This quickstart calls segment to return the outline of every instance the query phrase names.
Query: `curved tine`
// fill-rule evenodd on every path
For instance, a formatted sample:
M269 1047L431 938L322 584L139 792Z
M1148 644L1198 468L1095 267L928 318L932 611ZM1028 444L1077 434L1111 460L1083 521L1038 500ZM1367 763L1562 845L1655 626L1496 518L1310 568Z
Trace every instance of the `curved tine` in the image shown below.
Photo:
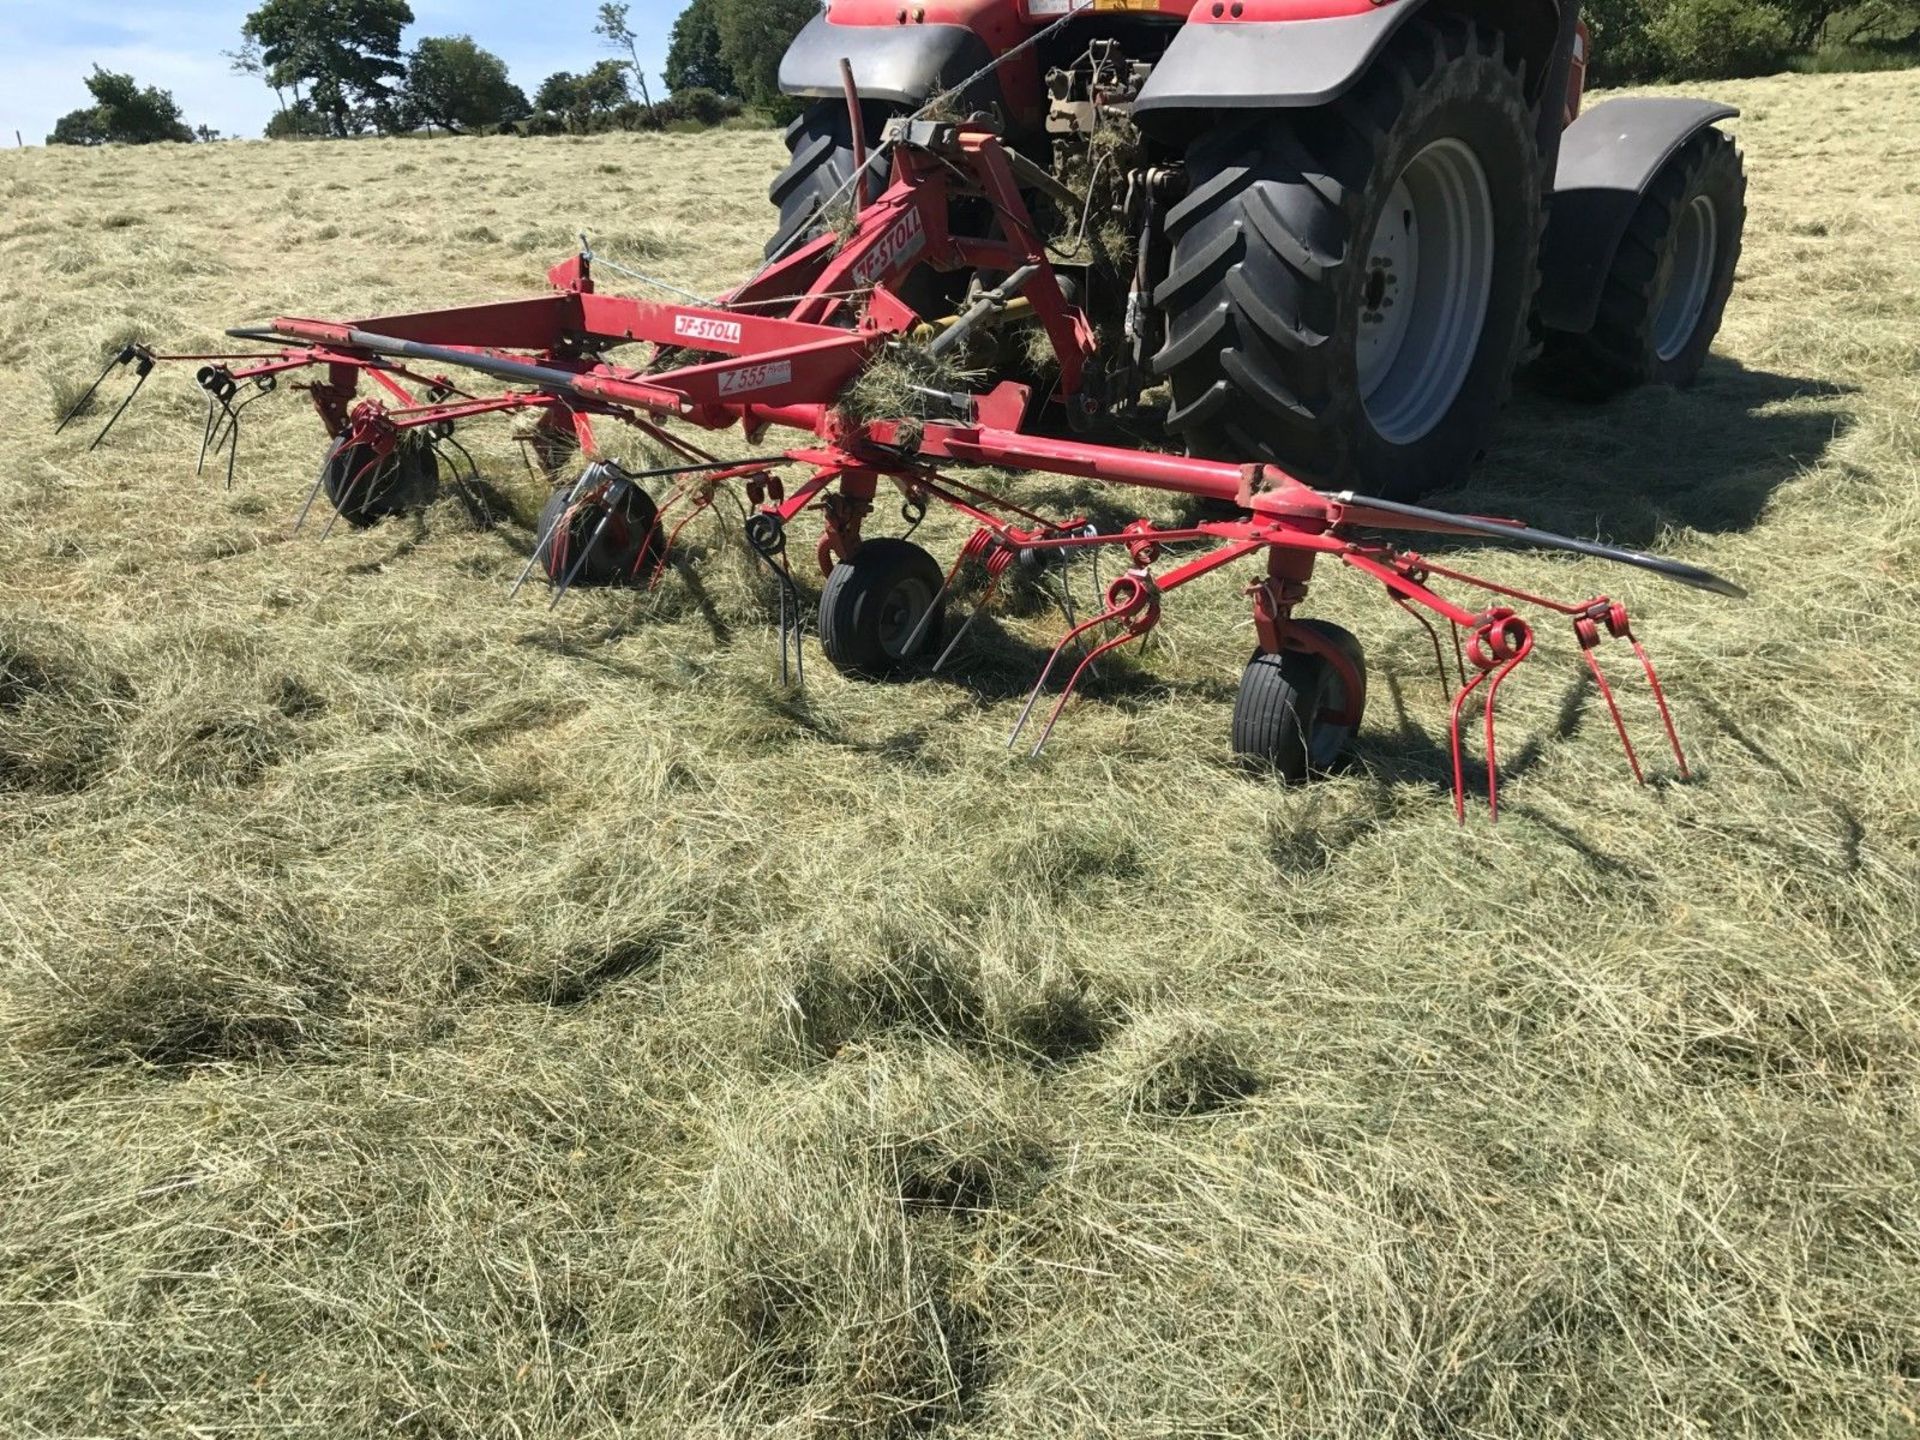
M950 596L967 557L963 554L949 571L940 590L917 622L900 652L904 655L912 655L920 644L934 617ZM933 668L938 669L952 649L951 643ZM961 633L973 623L971 615Z
M778 621L780 656L780 678L783 687L792 684L789 657L789 597L790 585L785 582L786 576L781 576L783 582L779 589L779 610Z
M335 447L330 447L321 463L315 480L297 517L293 533L296 537L301 533L313 507L324 485L327 474L338 452Z
M1437 672L1443 691L1443 704L1450 704L1453 697L1453 688L1444 666L1444 653L1437 629L1427 617L1396 592L1388 591L1390 600L1424 627L1431 641L1436 660Z
M1680 742L1668 702L1652 662L1640 641L1629 631L1628 636L1647 676L1682 779L1691 781L1692 777L1690 768Z
M477 480L481 477L477 463L464 445L459 441L455 435L449 434L444 437L444 443L451 446L464 460L468 468L469 479Z
M932 666L932 673L938 673L954 655L976 622L986 610L997 592L1001 577L997 574L991 576L987 586L966 619ZM925 625L927 617L923 617L922 629ZM930 607L929 616L934 612Z
M805 689L804 654L804 611L799 590L792 574L791 565L783 551L781 571L786 588L791 598L795 686L800 689Z
M1469 699L1486 680L1489 672L1479 671L1455 694L1451 711L1450 738L1454 777L1454 795L1457 823L1465 824L1466 798L1463 747L1461 728L1464 709Z
M780 669L782 686L804 688L804 634L802 626L802 607L798 590L783 551L777 565L772 557L761 556L779 583L779 609ZM789 633L792 637L790 666Z
M596 527L556 591L549 605L550 612L554 610L572 587L589 559L608 529L614 516L618 498L617 487L610 487L610 492L603 500L604 510Z
M151 366L140 370L134 386L89 447L90 453L102 444L142 390L151 372Z
M656 537L660 535L665 525L667 515L688 493L683 485L676 485L670 492L666 500L656 507L655 515L637 551L628 578L629 583L637 581L648 552ZM655 568L655 573L648 585L649 590L657 585L660 573L665 566L663 549L663 559ZM671 533L676 538L681 527L677 525Z
M714 499L709 495L696 501L667 537L666 543L655 566L654 573L649 583L649 590L657 589L671 565L671 559L677 548L680 536L690 524L702 514L714 509Z
M231 417L229 429L228 456L224 486L225 492L233 491L237 464L237 450L240 434L240 424L239 415L237 411Z
M1060 568L1061 596L1064 617L1070 627L1077 624L1078 618L1071 592L1071 571L1073 563L1071 552L1067 553L1066 563ZM1089 671L1093 678L1098 679L1100 674L1096 668Z
M96 394L114 369L128 362L128 356L124 352L109 362L99 376L88 388L60 422L54 432L57 436L76 418L80 415Z
M569 497L568 506L564 508L551 529L545 534L536 536L536 545L523 570L510 590L508 600L516 598L544 556L555 543L557 538L570 523L588 476L583 475L576 480Z
M237 451L240 435L240 421L245 410L269 391L259 391L245 399L236 407L229 407L226 446L228 453L225 488L229 492L233 491L237 458Z
M479 483L480 475L477 464L469 452L450 432L441 439L433 442L432 447L437 458L452 473L454 485L465 495L470 505L477 506L486 514L487 523L491 524L492 517L478 497L467 489L469 482ZM462 457L468 472L463 476L452 460L442 448L443 444L450 447Z
M1117 619L1125 612L1120 608L1110 607L1067 633L1049 656L1009 737L1007 748L1013 749L1036 707L1054 667L1067 647L1086 632Z
M335 525L356 497L362 481L384 464L391 456L384 457L377 455L361 467L351 479L336 503L320 538L322 544L328 539Z
M1085 656L1068 681L1047 720L1028 758L1038 758L1083 676L1091 671L1098 659L1135 639L1143 637L1153 627L1149 626L1139 630L1129 629L1096 647Z
M199 455L194 473L197 479L203 472L205 463L216 428L216 415L223 406L218 397L209 391L207 403L207 413Z
M238 412L231 399L231 393L220 395L209 393L209 432L202 447L201 464L196 466L196 476L200 474L206 456L210 449L215 453L224 445L226 425L235 419ZM220 413L217 424L214 409L217 404Z
M1607 680L1594 651L1586 648L1582 653L1607 706L1617 734L1621 742L1636 782L1644 786L1646 782L1643 771L1627 729L1612 687Z
M1496 744L1496 708L1498 691L1503 682L1529 657L1533 649L1532 637L1529 633L1528 640L1514 656L1494 672L1488 687L1484 709L1486 757L1489 775L1488 790L1490 820L1497 823L1499 786Z

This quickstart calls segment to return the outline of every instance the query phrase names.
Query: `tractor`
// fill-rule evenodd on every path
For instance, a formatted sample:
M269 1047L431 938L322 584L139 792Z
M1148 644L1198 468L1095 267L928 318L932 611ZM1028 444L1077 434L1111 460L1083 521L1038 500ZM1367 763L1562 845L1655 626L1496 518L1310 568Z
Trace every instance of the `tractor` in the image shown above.
M1700 372L1732 289L1745 220L1743 159L1717 122L1738 113L1725 105L1679 98L1618 99L1582 110L1590 35L1575 3L1531 0L831 0L785 53L780 87L806 105L786 135L793 160L771 187L781 218L767 255L778 258L833 223L860 156L879 144L890 122L933 99L999 130L1009 150L1035 163L1035 209L1053 218L1052 259L1102 339L1081 408L1125 409L1151 394L1167 431L1195 457L1278 463L1308 482L1406 500L1459 483L1485 448L1521 364L1561 391L1598 399L1646 382L1685 386ZM902 292L929 317L967 305L952 276L924 274ZM972 276L976 296L1002 277Z

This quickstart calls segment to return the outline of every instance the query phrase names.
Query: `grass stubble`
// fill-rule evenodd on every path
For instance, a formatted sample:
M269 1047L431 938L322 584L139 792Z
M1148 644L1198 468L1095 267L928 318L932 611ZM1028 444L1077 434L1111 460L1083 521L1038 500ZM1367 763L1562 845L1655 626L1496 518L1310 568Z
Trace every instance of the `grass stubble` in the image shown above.
M298 400L251 411L237 490L190 477L198 398L161 378L107 447L49 438L52 414L127 335L183 347L273 313L365 314L519 293L586 227L603 253L708 291L753 265L778 141L765 134L13 153L0 158L0 567L0 1432L12 1436L1109 1435L1854 1437L1914 1434L1920 1391L1916 976L1920 964L1920 89L1894 74L1730 83L1754 180L1751 242L1726 336L1699 389L1579 409L1526 393L1464 506L1668 549L1738 576L1756 597L1740 605L1557 559L1482 555L1484 569L1557 593L1618 586L1663 666L1700 779L1635 790L1564 634L1503 698L1507 812L1454 828L1425 641L1363 584L1328 575L1313 608L1358 630L1377 668L1355 772L1287 793L1228 765L1226 721L1250 634L1234 584L1184 591L1149 653L1092 690L1038 764L1007 756L1002 740L1051 628L1037 611L985 622L957 677L879 689L811 667L804 695L778 689L767 592L717 525L661 594L503 604L537 500L504 433L470 437L511 519L486 526L454 500L367 532L288 543L319 441ZM1163 515L1154 498L1030 481L1030 501ZM1649 700L1632 682L1626 704L1651 751Z

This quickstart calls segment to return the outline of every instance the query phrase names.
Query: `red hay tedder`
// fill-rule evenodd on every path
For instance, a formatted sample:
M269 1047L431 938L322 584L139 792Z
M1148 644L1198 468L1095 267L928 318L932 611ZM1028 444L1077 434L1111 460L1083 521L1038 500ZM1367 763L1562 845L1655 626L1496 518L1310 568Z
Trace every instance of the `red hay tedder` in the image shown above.
M1604 594L1565 603L1483 579L1405 548L1394 535L1471 536L1607 559L1727 596L1739 588L1693 565L1408 502L1456 476L1482 444L1532 316L1562 368L1585 366L1589 388L1691 376L1717 329L1739 244L1714 107L1637 106L1573 155L1582 29L1550 1L1503 0L1490 19L1432 0L1235 3L977 0L902 9L838 0L794 45L782 81L819 99L790 133L796 164L774 185L784 221L760 273L711 302L636 275L669 300L602 293L589 248L549 272L550 293L496 304L343 322L290 317L228 334L266 351L185 357L130 346L106 368L132 367L137 391L159 361L195 362L210 404L200 459L226 448L230 484L243 408L298 372L331 438L300 523L324 494L335 521L370 526L430 494L457 424L485 416L524 416L550 476L577 450L589 463L553 490L529 565L555 586L659 583L683 528L735 484L750 504L746 541L780 580L782 674L799 669L801 619L786 530L806 510L821 515L819 641L837 669L873 679L947 662L967 630L947 636L945 610L970 564L989 577L976 616L1015 564L1043 569L1116 548L1126 560L1097 613L1068 621L1009 742L1019 743L1057 671L1068 676L1036 732L1035 754L1098 659L1153 630L1172 591L1243 560L1262 567L1248 588L1259 647L1244 674L1233 722L1234 752L1290 781L1328 771L1361 727L1368 682L1359 642L1341 627L1298 614L1320 561L1360 571L1428 628L1449 699L1456 808L1465 812L1464 723L1479 697L1491 807L1498 813L1495 699L1535 646L1525 607L1569 620L1634 768L1643 774L1597 652L1614 639L1632 645L1683 777L1687 767L1661 687L1623 606ZM976 467L1077 477L1194 496L1202 519L1101 533L1080 516L1044 516L953 472ZM977 527L950 568L908 539L864 534L883 486L897 490L911 522L942 504ZM1193 454L1160 453L1085 439L1161 377L1173 386L1168 420ZM1582 234L1539 244L1551 157L1565 150L1593 185L1569 190L1564 159L1553 216L1574 215ZM676 463L630 470L602 450L599 422L631 426ZM876 416L851 399L878 367L893 367L897 414ZM686 434L739 429L755 455L722 457ZM1314 94L1252 95L1248 86L1294 84L1312 61ZM963 377L992 368L1026 374L977 389ZM1303 204L1325 212L1297 235L1286 226ZM790 449L765 444L776 429L806 436ZM1254 64L1281 37L1286 63ZM1221 161L1223 126L1243 157ZM1586 330L1554 325L1586 307ZM833 91L814 71L832 53ZM1052 169L1031 157L1051 138ZM638 364L608 357L647 346Z

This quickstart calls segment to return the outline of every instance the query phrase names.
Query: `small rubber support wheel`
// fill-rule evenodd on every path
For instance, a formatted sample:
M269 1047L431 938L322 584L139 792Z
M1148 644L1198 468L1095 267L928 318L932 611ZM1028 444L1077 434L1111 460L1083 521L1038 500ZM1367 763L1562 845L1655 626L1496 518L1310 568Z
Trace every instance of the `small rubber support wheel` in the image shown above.
M389 517L431 504L438 492L438 464L429 446L405 440L382 461L370 445L350 445L344 435L330 446L322 463L322 479L326 495L336 510L353 528L368 528Z
M1360 677L1361 693L1350 707L1346 686L1337 667L1320 655L1301 651L1254 654L1243 676L1233 717L1232 742L1234 754L1251 767L1277 775L1286 783L1299 783L1335 769L1355 736L1366 699L1364 654L1357 638L1341 627L1322 621L1301 619L1294 624L1317 632L1348 655ZM1338 718L1351 707L1355 714L1353 723L1338 723Z
M540 516L537 534L544 572L555 585L572 575L574 585L605 587L649 582L664 553L665 541L654 500L640 487L628 484L597 542L593 538L607 512L603 507L586 503L575 509L563 534L555 534L572 503L572 486L562 486L549 498Z
M829 662L844 673L866 679L884 679L923 657L937 652L944 628L944 601L924 625L929 609L939 601L946 574L926 550L904 539L882 538L866 541L850 559L837 565L828 577L819 607L819 634Z
M1637 208L1607 276L1593 330L1579 337L1548 331L1541 373L1548 386L1576 398L1603 399L1646 383L1685 387L1697 378L1721 327L1743 245L1747 184L1741 155L1732 137L1711 128L1693 137L1659 172Z

